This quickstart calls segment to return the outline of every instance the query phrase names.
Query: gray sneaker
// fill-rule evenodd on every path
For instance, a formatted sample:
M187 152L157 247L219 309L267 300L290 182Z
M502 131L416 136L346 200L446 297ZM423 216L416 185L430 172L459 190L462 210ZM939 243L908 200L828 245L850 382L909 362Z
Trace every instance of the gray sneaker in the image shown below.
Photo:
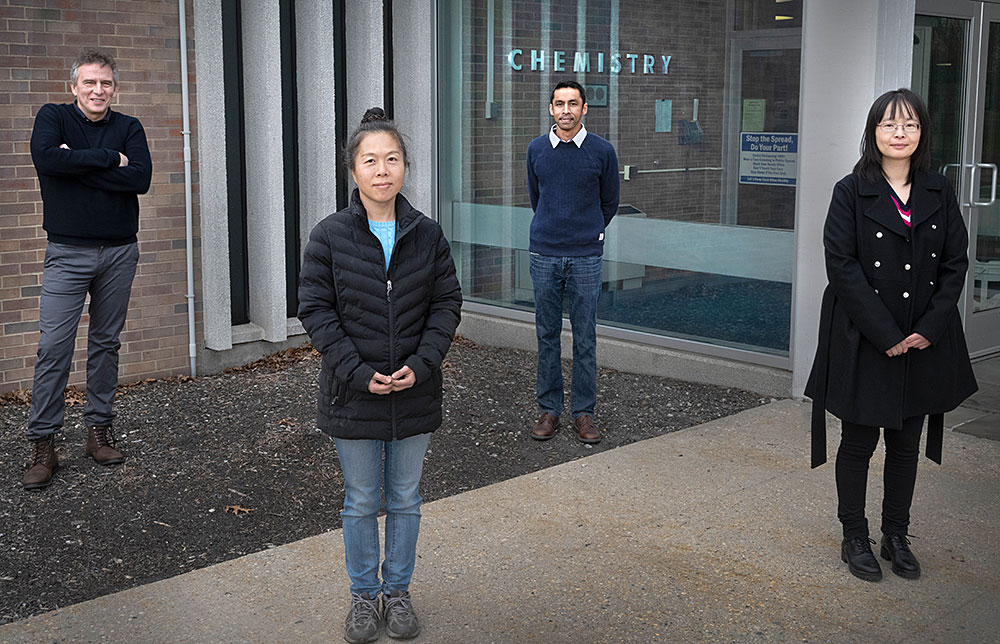
M382 594L382 617L386 626L386 634L393 639L411 639L416 637L420 631L419 623L416 615L413 610L409 593L405 591L394 590L388 595Z
M379 615L377 599L372 599L366 591L360 594L352 593L351 607L346 618L344 639L351 644L368 644L379 640Z

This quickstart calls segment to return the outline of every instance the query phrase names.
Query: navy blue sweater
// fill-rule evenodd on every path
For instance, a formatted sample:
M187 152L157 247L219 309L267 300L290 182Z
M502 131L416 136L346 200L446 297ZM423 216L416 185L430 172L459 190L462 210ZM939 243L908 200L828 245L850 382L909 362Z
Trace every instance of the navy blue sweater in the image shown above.
M43 104L36 117L30 141L31 156L38 175L43 205L43 226L50 241L83 246L113 246L136 242L139 214L138 195L148 192L151 180L151 160L145 133L138 119L109 110L105 119L93 123L71 104ZM128 158L128 165L120 168L120 152ZM70 149L59 148L65 143Z
M617 156L610 142L588 131L582 145L578 148L576 143L562 141L553 149L548 134L535 138L529 145L527 153L527 172L530 200L534 214L530 227L530 251L544 255L570 257L602 255L603 250L604 230L617 211L619 196L619 181Z

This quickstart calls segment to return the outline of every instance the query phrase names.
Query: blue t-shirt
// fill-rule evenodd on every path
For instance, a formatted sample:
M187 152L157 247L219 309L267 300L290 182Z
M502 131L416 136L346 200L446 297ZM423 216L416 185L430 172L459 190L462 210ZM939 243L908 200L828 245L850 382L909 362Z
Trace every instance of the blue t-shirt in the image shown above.
M388 269L390 259L395 240L396 230L396 221L390 221L386 222L369 220L368 221L371 232L378 238L382 245L385 261L386 269Z

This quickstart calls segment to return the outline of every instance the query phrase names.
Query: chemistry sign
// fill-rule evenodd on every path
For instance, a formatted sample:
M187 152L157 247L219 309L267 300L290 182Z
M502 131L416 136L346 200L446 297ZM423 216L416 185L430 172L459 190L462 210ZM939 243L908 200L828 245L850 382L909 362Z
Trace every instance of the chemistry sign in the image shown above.
M616 53L608 55L603 52L598 52L592 56L591 52L583 51L570 52L558 50L550 51L533 49L528 52L518 48L510 51L507 55L507 61L513 71L543 71L564 72L569 71L576 73L592 71L592 59L594 64L593 71L600 73L608 72L612 74L628 73L635 74L668 74L672 55L656 55L641 53ZM572 59L568 56L572 52Z

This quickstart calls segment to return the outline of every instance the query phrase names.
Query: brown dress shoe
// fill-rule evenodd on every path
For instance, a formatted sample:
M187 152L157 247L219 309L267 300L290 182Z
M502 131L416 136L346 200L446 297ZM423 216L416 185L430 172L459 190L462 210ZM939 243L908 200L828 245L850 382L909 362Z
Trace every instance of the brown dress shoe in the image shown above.
M91 456L99 465L110 465L119 464L124 461L124 457L121 452L115 449L110 425L105 426L93 426L88 428L88 437L85 448L87 454Z
M599 443L602 439L601 435L594 425L593 417L588 414L583 414L575 419L575 425L577 432L577 437L579 441L588 444L594 444Z
M54 436L51 435L45 438L33 441L35 450L32 464L23 477L23 487L28 490L45 488L50 484L54 471L59 467L54 447Z
M531 434L531 438L541 441L552 438L559 423L559 417L549 413L543 412L533 427Z

